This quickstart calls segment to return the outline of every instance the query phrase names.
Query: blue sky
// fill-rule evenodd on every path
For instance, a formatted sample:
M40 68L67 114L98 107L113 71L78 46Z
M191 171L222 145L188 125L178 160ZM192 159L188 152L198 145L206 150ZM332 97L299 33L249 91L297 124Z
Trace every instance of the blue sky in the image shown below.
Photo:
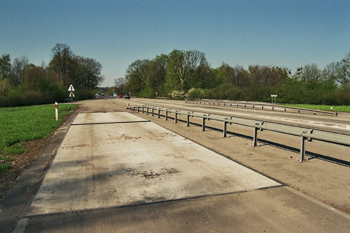
M197 50L204 53L212 68L217 68L224 62L232 66L240 65L246 68L250 65L267 65L287 67L294 72L296 68L313 63L323 69L327 64L342 60L350 50L350 0L344 0L178 0L12 0L0 0L0 55L9 53L12 59L27 56L30 62L39 65L44 61L47 65L51 58L51 49L58 43L67 44L75 54L96 59L103 65L102 74L106 77L101 86L113 86L115 78L124 77L127 66L137 59L152 59L161 54L168 54L173 50Z

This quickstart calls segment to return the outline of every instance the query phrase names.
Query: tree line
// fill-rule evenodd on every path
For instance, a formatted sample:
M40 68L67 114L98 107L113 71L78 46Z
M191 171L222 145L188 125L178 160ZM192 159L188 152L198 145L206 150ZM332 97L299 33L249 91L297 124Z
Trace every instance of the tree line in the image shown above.
M78 99L94 98L93 90L102 82L104 78L101 74L102 66L99 62L92 58L84 57L74 54L68 45L58 43L51 49L51 60L47 66L44 62L39 66L29 63L29 59L24 56L20 58L15 58L12 62L9 54L3 54L0 58L0 105L5 106L22 105L44 103L55 101L63 102L68 96L68 87L72 84L76 90L75 95Z
M124 78L115 79L116 88L123 92L130 92L136 96L152 98L159 96L181 99L186 98L199 98L222 99L269 102L271 98L271 94L278 94L278 103L318 104L341 105L350 105L350 51L340 62L332 62L323 69L318 68L316 64L308 64L299 68L295 72L285 67L250 65L247 70L244 67L237 65L233 67L228 64L224 63L218 68L211 68L203 52L194 50L188 51L174 50L167 55L163 54L157 56L153 59L136 60L129 65Z

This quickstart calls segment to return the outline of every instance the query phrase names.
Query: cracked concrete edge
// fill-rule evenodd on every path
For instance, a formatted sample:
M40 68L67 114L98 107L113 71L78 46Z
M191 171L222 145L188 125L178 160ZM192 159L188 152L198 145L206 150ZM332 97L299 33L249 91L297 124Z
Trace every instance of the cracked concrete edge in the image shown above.
M39 157L30 164L27 168L17 179L11 188L0 201L0 233L5 232L11 232L16 229L17 224L29 206L44 176L65 136L71 124L79 113L79 107L74 112L67 117L64 122L54 133L50 138L44 148Z

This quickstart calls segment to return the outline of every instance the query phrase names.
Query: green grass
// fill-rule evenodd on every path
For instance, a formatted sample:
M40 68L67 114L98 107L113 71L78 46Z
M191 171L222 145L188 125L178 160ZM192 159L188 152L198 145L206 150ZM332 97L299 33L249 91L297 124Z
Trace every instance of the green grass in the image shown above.
M59 104L59 118L56 122L55 115L55 107L53 103L52 105L47 105L23 107L18 107L0 108L0 155L17 154L24 152L24 148L22 148L22 142L38 139L45 139L62 124L64 116L68 115L71 109L77 108L77 105L67 104Z
M8 161L7 162L12 160L7 156L1 156L0 154L0 160L4 161Z
M9 169L10 167L10 165L8 163L0 163L0 173L5 170ZM3 161L6 162L12 161L11 160L8 156L4 157L6 156L1 156L0 154L0 158L1 162Z
M350 112L350 106L338 106L320 105L285 105L288 106L300 108L313 109L317 110L330 111L331 107L333 107L333 112Z
M10 167L10 165L6 163L1 163L0 166L0 173L5 170L8 170Z

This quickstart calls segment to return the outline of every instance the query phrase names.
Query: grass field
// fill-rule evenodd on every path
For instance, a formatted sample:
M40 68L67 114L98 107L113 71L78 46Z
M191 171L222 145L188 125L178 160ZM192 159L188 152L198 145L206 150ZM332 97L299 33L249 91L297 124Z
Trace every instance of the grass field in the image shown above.
M333 112L350 112L350 106L338 106L320 105L286 105L288 106L300 108L313 109L317 110L330 111L331 107L333 108Z
M52 105L47 105L23 107L0 108L0 160L6 161L6 155L11 154L18 154L23 152L22 144L23 142L38 139L45 139L60 126L63 121L64 116L68 115L71 109L75 109L77 105L67 104L60 104L58 108L59 110L59 118L56 122L55 115L55 107L53 103ZM0 172L1 168L5 166L0 166Z

